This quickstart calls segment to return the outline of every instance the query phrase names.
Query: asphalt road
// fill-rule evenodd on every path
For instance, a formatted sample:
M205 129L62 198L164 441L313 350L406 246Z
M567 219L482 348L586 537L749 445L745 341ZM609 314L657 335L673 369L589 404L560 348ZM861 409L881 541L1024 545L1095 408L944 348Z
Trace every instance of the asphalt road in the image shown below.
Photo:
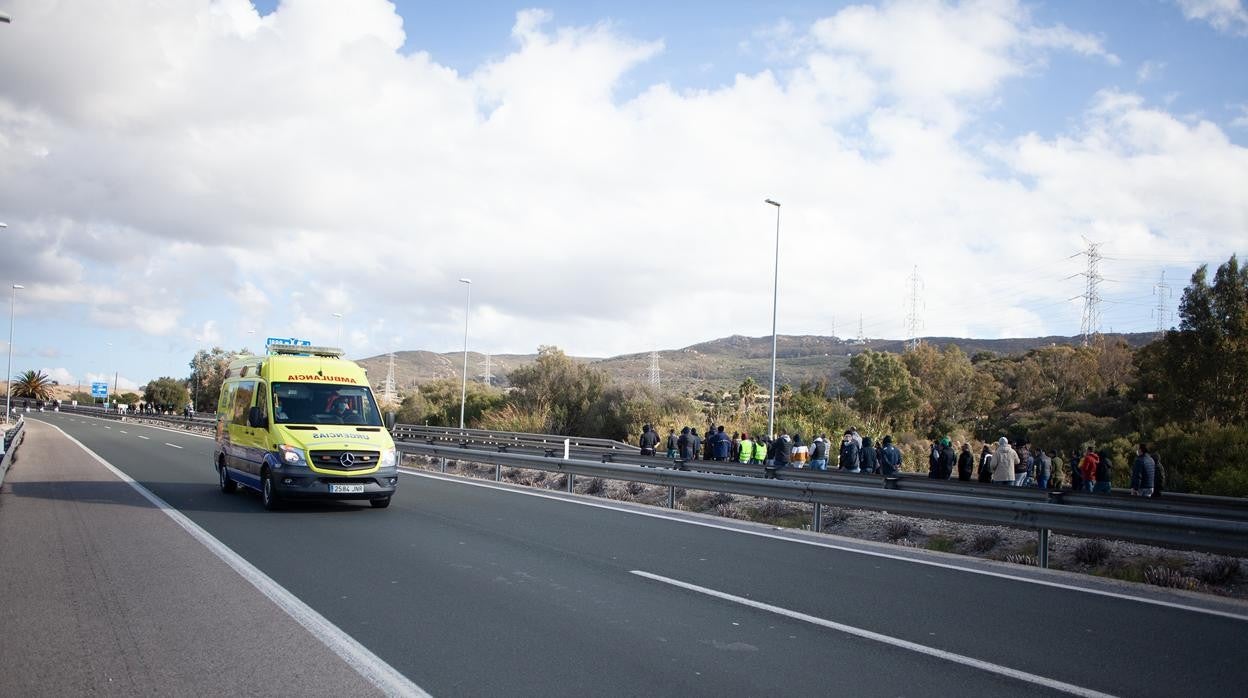
M768 695L971 696L1091 694L1133 695L1238 695L1248 683L1248 609L1166 592L840 539L787 532L599 500L581 498L418 475L405 476L389 510L372 510L365 504L308 504L275 513L264 512L255 493L220 494L211 464L211 441L183 433L77 416L43 413L37 417L57 425L160 497L414 682L434 695Z

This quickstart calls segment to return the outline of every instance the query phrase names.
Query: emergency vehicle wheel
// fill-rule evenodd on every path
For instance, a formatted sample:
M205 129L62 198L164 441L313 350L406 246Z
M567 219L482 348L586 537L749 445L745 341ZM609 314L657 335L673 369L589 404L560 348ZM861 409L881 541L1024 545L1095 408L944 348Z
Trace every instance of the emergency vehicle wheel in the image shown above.
M262 489L261 493L263 506L266 510L271 511L277 510L280 506L280 501L274 489L273 480L271 474L266 471L263 476L262 481Z
M226 467L223 464L218 466L219 476L219 484L221 492L228 494L235 492L237 488L237 483L230 478L227 473Z
M373 499L369 500L370 506L374 508L384 508L388 507L391 501L391 497L386 497L382 498Z

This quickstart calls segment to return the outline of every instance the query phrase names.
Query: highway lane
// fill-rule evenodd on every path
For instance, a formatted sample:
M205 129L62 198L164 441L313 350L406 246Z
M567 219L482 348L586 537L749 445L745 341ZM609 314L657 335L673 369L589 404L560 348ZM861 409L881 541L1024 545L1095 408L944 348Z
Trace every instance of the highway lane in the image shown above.
M633 574L638 570L1091 689L1122 695L1233 692L1247 679L1244 621L885 557L777 540L635 514L424 477L406 477L391 509L377 512L357 505L308 505L275 515L261 511L256 496L217 493L210 463L211 441L174 432L64 415L43 415L155 492L421 686L434 693L585 694L823 694L856 691L868 695L986 695L1048 693L1048 689L667 584ZM1083 583L1064 574L1043 574L1038 577L1073 585Z

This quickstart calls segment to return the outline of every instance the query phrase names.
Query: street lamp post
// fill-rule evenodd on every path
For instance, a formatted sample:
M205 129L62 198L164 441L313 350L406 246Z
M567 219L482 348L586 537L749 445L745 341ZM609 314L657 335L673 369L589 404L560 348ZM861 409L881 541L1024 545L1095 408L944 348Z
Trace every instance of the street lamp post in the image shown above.
M769 438L774 438L775 394L776 388L777 341L776 326L778 295L778 270L780 223L780 203L771 199L765 199L765 203L776 207L776 238L775 269L773 281L773 313L770 400L768 418L768 427L767 431Z
M338 321L338 325L337 344L340 349L342 346L343 318L344 317L342 313L336 312L332 314Z
M468 355L468 334L471 293L471 280L466 278L462 278L458 280L467 286L466 293L465 320L463 362L463 373L461 387L461 405L459 425L460 429L464 429L465 425L466 389L466 382Z
M7 421L11 413L11 364L13 349L14 321L15 303L16 290L24 289L24 286L17 284L11 284L11 300L10 329L8 345L8 359L6 371L6 401L5 420Z

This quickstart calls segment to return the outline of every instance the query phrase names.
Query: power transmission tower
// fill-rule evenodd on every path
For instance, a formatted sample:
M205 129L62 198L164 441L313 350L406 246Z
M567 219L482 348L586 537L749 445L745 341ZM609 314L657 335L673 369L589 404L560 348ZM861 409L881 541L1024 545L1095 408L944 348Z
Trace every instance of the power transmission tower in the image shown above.
M484 354L484 359L481 365L483 369L481 377L486 385L492 385L493 375L491 371L492 364L491 363L491 356L488 352Z
M837 339L836 326L836 319L834 314L831 321L831 336L833 340Z
M1160 281L1154 285L1153 292L1157 299L1157 305L1153 312L1157 320L1157 334L1159 337L1165 332L1168 322L1168 318L1173 317L1167 307L1168 302L1171 296L1171 286L1165 280L1165 273L1164 269L1161 273Z
M866 344L866 339L863 328L863 320L861 312L858 319L858 330L857 343L861 345L862 344Z
M919 335L922 324L922 320L919 313L919 294L923 284L922 280L918 273L916 264L909 278L910 286L910 306L907 321L908 345L911 350L916 349L920 342Z
M653 350L650 354L649 379L650 385L660 389L661 385L661 378L660 374L661 370L659 366L659 353Z
M383 400L387 403L392 403L395 401L397 392L396 388L395 373L395 354L392 352L388 354L388 371L383 386Z
M1095 243L1084 238L1088 247L1083 253L1087 258L1087 270L1081 274L1086 280L1085 292L1082 296L1084 303L1084 307L1081 325L1082 346L1088 346L1092 338L1100 332L1100 323L1101 319L1099 285L1103 278L1099 271L1099 264L1102 258L1100 251L1101 243Z

